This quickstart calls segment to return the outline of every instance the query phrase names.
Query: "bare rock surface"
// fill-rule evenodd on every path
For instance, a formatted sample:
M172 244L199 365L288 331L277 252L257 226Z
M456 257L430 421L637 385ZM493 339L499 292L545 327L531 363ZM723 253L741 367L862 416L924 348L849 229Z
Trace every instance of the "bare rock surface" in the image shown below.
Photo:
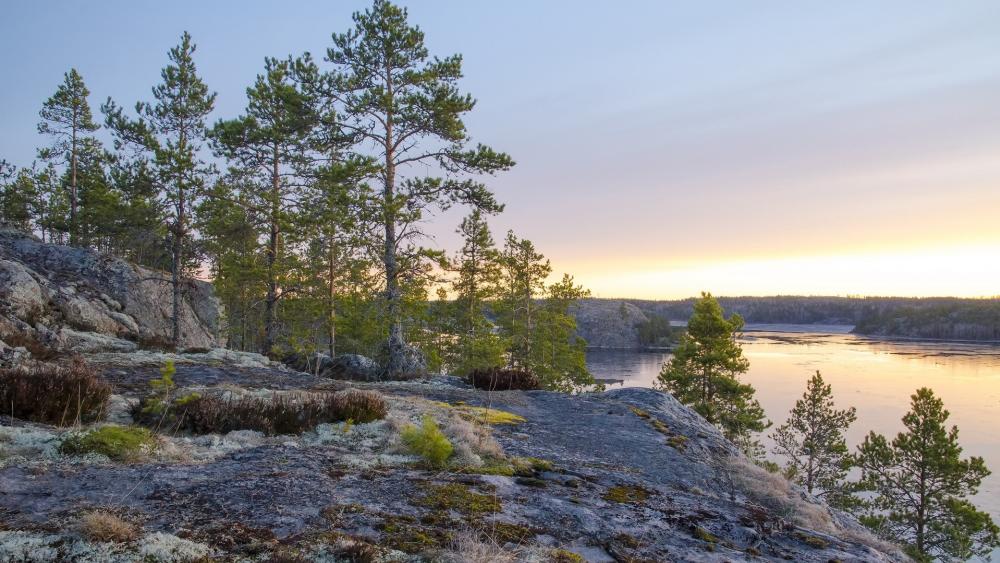
M643 388L574 396L540 391L483 392L449 377L382 383L343 382L277 368L218 364L178 363L175 381L183 389L211 387L276 392L317 392L350 386L381 391L391 405L387 419L360 425L325 424L301 435L266 437L248 430L208 436L161 435L161 452L145 461L117 463L60 456L55 448L62 430L32 424L0 429L0 556L29 539L40 553L52 546L76 545L77 561L99 561L101 556L141 559L141 548L156 534L157 541L185 541L184 548L229 561L267 560L267 554L287 547L308 560L344 561L344 541L378 545L376 561L419 561L445 557L464 531L486 536L519 561L552 561L560 553L573 552L587 561L894 561L902 558L867 538L854 522L749 463L707 422L666 394ZM483 455L483 440L491 441L505 459L535 459L531 473L493 474L484 466L430 471L400 447L398 432L403 425L418 422L425 413L437 418L458 449L469 446ZM141 523L143 535L134 545L85 545L73 526L81 510L109 506ZM116 387L116 403L124 404L146 393L158 367L105 364L103 376ZM475 404L523 416L523 422L482 428L458 415ZM10 449L16 446L21 452L14 462Z
M168 274L134 265L117 258L86 249L43 243L33 236L6 228L0 228L0 316L13 323L22 323L22 329L37 331L41 327L53 333L64 327L82 333L91 333L141 343L160 344L169 342L172 335L171 287ZM222 344L218 338L221 320L220 305L208 283L196 280L186 280L180 316L181 348L210 348ZM70 343L82 342L81 352L93 351L93 341L70 339Z

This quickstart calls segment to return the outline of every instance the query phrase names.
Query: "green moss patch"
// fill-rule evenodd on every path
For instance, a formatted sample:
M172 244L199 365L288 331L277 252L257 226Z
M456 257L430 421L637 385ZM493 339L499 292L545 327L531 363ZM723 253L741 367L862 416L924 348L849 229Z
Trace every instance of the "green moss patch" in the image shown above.
M618 503L642 503L650 496L650 492L642 487L634 486L612 486L602 497L608 501Z
M503 509L499 498L489 494L482 494L475 492L467 485L460 483L448 483L446 484L428 484L423 486L423 493L414 501L415 505L438 510L453 510L467 516L481 515L499 512Z
M78 434L72 434L66 437L59 446L59 452L68 455L83 455L92 453L104 455L113 460L120 461L126 461L138 458L155 449L156 439L154 434L147 429L139 427L128 427L113 425L107 425Z

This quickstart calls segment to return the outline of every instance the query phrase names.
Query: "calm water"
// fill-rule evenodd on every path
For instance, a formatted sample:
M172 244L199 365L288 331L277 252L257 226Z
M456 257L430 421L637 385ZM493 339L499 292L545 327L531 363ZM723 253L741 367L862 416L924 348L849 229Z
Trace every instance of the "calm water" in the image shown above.
M804 391L806 380L818 369L832 388L838 405L857 407L858 420L848 433L848 441L853 449L871 429L890 436L903 429L901 418L908 409L911 394L920 386L929 386L940 397L951 414L949 421L959 426L959 438L965 455L982 456L994 473L984 483L975 501L980 508L991 513L995 522L1000 522L1000 345L880 341L846 334L850 327L804 327L765 326L766 331L747 331L742 340L744 353L750 360L750 370L744 379L755 386L759 400L775 425L783 422L794 403ZM595 377L621 379L624 386L651 386L668 354L644 352L590 351L587 358L589 368ZM818 329L824 332L792 332Z

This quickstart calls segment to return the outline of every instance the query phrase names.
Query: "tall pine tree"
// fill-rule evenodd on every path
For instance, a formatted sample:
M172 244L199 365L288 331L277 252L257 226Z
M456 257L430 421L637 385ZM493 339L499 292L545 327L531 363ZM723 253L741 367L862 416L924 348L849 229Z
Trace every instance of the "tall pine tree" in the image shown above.
M277 309L289 269L288 260L293 256L287 247L286 232L299 223L301 196L295 191L302 184L296 181L302 174L302 167L307 164L308 139L316 119L316 113L310 98L292 82L292 62L266 58L265 71L247 91L248 104L245 115L232 120L218 122L210 133L216 152L229 160L235 173L245 175L249 188L242 203L254 206L265 220L264 273L266 288L264 318L264 336L260 352L267 355L273 354L278 327Z
M216 94L212 93L198 75L193 58L196 47L188 33L184 31L180 44L170 50L168 55L170 63L161 72L162 82L153 88L154 103L140 102L135 105L139 118L134 121L125 115L123 110L109 99L102 109L106 115L106 123L117 135L116 145L131 143L151 152L156 169L157 181L171 214L169 227L171 256L172 318L172 343L177 346L182 340L179 320L185 276L190 274L198 264L193 249L190 210L203 189L210 169L201 159L200 152L206 133L206 121L214 106Z
M100 127L94 122L87 98L90 93L76 69L72 69L64 75L64 79L53 95L45 101L39 115L42 120L38 125L38 132L51 137L53 142L50 146L39 150L39 157L49 162L67 164L69 210L70 214L68 228L70 244L79 244L78 195L78 169L82 153L100 153L99 142L90 134Z
M413 242L421 235L417 222L428 208L444 208L459 202L492 213L502 208L483 184L464 175L502 171L514 165L510 157L482 145L468 149L469 139L462 117L476 105L471 96L460 93L456 84L461 77L461 57L430 58L422 30L407 23L407 11L384 0L375 0L370 10L353 14L354 28L346 33L333 35L333 47L327 50L327 60L336 67L330 76L327 95L339 105L345 120L343 127L355 136L361 151L379 160L378 178L381 192L376 201L383 229L381 238L387 312L389 320L388 356L385 371L391 376L404 371L405 347L401 283L406 272L422 271L416 263L425 255ZM430 164L445 173L441 176L426 176Z

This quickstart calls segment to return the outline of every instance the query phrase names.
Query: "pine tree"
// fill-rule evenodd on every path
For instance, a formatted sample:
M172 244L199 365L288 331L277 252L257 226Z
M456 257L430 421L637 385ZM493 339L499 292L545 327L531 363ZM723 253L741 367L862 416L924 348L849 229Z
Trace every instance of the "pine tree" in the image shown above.
M65 74L63 82L59 85L54 95L45 101L39 115L42 120L38 125L38 133L53 137L52 146L39 150L39 157L50 162L67 164L70 212L69 227L70 244L78 244L78 164L83 152L100 152L97 140L89 134L100 128L94 121L87 99L90 93L75 67Z
M545 296L537 313L533 334L529 364L531 371L538 375L546 388L567 392L580 389L595 383L586 366L586 341L576 334L577 328L575 317L570 311L580 299L587 297L591 294L581 286L576 284L572 276L565 274L561 280L546 287Z
M499 296L494 305L502 335L508 344L508 363L510 367L531 371L537 375L545 388L563 391L578 389L594 382L585 365L585 341L577 336L575 318L570 313L571 306L588 293L565 274L560 282L546 286L546 281L552 271L550 263L528 239L520 239L509 231L500 258L501 271Z
M33 221L36 217L40 194L37 186L36 179L30 170L24 169L17 171L4 161L0 167L0 222L17 228L28 233L33 229Z
M742 318L737 313L726 319L719 303L708 293L702 293L702 298L695 303L693 313L688 322L687 331L682 335L670 361L664 365L658 379L658 386L673 395L681 402L692 407L710 422L720 427L726 436L754 458L760 450L760 445L752 437L752 432L761 432L769 426L762 408L754 397L755 390L752 386L739 381L739 375L746 373L749 368L749 363L736 339L744 324Z
M503 330L510 343L508 364L513 368L530 369L533 350L535 329L538 321L539 300L545 291L545 282L552 270L549 260L536 250L533 243L526 239L519 239L512 231L508 231L500 258L501 270L501 296L497 306L499 319Z
M845 410L837 410L834 404L831 385L825 383L819 371L808 381L806 391L791 410L789 419L772 434L775 445L773 452L787 459L785 473L812 493L823 496L841 491L850 465L850 455L843 434L856 419L856 410L852 407Z
M370 172L371 165L368 161L355 159L346 161L336 160L318 170L306 193L306 209L304 215L308 231L308 278L318 286L317 299L321 304L327 352L330 357L336 356L337 348L338 302L353 273L359 269L371 269L365 250L365 236L374 221L365 204L371 200L371 190L360 180Z
M900 433L890 442L884 436L871 432L857 450L856 465L862 469L861 488L877 494L868 501L869 513L862 518L862 522L890 540L903 544L915 559L928 561L935 557L945 560L987 556L990 551L1000 546L1000 531L987 513L978 510L966 499L976 494L983 479L990 474L981 457L961 458L962 449L958 442L958 427L945 428L949 413L930 388L920 388L911 398L911 410L902 418L906 431Z
M207 118L214 106L215 97L198 75L193 57L196 47L188 33L184 31L180 44L169 51L170 64L161 71L162 83L154 87L152 91L155 103L136 103L136 110L140 117L136 120L129 119L120 108L109 99L102 109L106 115L106 123L117 135L116 145L120 147L126 143L135 144L151 153L155 164L157 181L171 212L171 222L169 226L171 254L172 318L172 341L177 346L181 340L179 319L184 281L183 277L191 273L197 264L193 251L190 211L204 186L210 169L200 158L201 143L205 140Z
M447 351L447 362L453 374L464 375L477 368L488 368L502 365L504 359L505 341L493 330L493 326L486 316L486 307L498 296L500 269L498 252L486 221L481 211L476 209L462 221L456 232L462 236L464 242L460 251L453 261L453 267L457 276L451 286L456 298L451 304L454 339Z
M413 243L421 235L417 223L425 211L432 208L445 208L458 202L493 213L502 209L484 184L462 175L502 171L514 165L510 157L482 145L468 150L469 139L462 117L476 105L471 96L460 93L456 85L461 76L461 57L430 58L422 30L407 23L407 12L385 0L375 0L371 9L354 14L354 29L333 36L333 47L327 50L327 60L336 67L329 79L328 98L340 105L345 121L342 127L356 137L359 150L375 149L370 155L378 160L381 192L376 202L383 227L381 237L389 331L386 372L392 376L403 370L405 349L401 284L407 272L421 272L418 263L427 255ZM444 177L426 176L429 163L446 172ZM408 171L415 168L413 175L407 176Z
M299 223L301 197L294 192L306 162L307 140L317 117L310 98L292 82L292 62L266 58L264 75L258 75L254 85L247 89L248 104L245 115L232 120L218 122L210 132L216 153L230 160L235 173L244 174L249 188L244 203L257 207L265 220L264 227L266 239L264 269L266 287L263 341L260 352L267 355L273 355L278 322L277 309L289 273L288 260L293 256L287 247L286 232Z

